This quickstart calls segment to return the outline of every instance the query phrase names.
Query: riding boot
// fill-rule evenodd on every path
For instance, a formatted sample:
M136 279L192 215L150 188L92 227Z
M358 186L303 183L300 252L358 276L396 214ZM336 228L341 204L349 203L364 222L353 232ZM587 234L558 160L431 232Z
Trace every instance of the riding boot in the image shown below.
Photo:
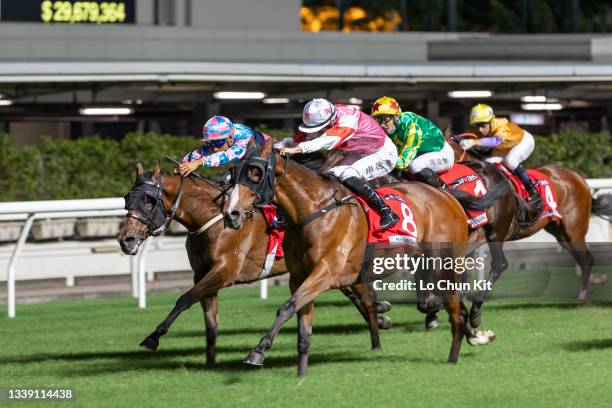
M431 186L438 188L447 189L447 185L443 182L438 174L429 168L426 168L414 174L417 180L425 183Z
M380 225L381 229L386 229L397 223L400 219L384 202L382 198L378 195L373 187L366 181L357 177L350 177L342 181L344 185L364 199L368 205L369 205L381 216Z
M541 197L533 182L529 177L526 171L519 164L513 171L523 183L529 195L529 202L534 209L540 210L541 204Z

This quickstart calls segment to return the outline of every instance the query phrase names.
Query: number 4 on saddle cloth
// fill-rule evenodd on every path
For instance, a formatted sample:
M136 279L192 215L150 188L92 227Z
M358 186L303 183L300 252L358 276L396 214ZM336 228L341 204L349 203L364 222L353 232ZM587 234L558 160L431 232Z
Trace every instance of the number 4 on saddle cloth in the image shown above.
M527 172L531 180L532 180L542 199L542 211L538 219L547 218L555 218L560 219L562 218L561 214L557 211L558 206L555 193L546 177L546 175L539 171L532 169L528 169ZM521 197L526 200L529 196L521 180L507 169L503 164L499 163L494 163L511 181Z
M475 197L480 197L486 194L487 190L483 181L479 175L470 168L459 163L455 163L452 168L445 172L439 174L441 180L452 190L460 190L466 192ZM485 211L465 210L467 221L469 226L474 229L482 226L488 224L488 219Z

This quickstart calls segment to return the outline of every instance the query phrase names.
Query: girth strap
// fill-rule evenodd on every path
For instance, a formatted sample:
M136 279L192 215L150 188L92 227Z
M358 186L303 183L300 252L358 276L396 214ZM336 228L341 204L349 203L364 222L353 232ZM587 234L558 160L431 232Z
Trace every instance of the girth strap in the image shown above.
M331 197L335 200L333 203L311 214L299 223L290 226L289 229L293 230L297 230L302 228L319 218L323 216L332 210L341 206L348 203L351 199L355 198L354 195L349 195L337 200L335 196Z

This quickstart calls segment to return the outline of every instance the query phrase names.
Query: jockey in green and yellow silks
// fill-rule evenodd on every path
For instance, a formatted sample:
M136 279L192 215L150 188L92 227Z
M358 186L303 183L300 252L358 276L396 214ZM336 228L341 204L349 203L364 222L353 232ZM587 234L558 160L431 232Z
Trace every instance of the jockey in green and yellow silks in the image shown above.
M406 170L419 180L436 187L445 187L443 183L437 174L449 170L454 164L454 151L446 142L442 131L433 123L429 120L412 112L402 112L400 106L394 98L383 96L374 103L372 110L372 115L381 125L398 149L399 156L396 165L397 169Z

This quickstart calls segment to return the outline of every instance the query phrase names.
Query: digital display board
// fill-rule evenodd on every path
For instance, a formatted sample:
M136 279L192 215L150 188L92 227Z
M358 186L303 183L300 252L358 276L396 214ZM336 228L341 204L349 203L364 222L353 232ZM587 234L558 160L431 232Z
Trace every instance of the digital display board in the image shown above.
M0 21L11 22L30 22L76 24L128 24L135 23L135 0L97 1L67 1L45 0L0 0Z

